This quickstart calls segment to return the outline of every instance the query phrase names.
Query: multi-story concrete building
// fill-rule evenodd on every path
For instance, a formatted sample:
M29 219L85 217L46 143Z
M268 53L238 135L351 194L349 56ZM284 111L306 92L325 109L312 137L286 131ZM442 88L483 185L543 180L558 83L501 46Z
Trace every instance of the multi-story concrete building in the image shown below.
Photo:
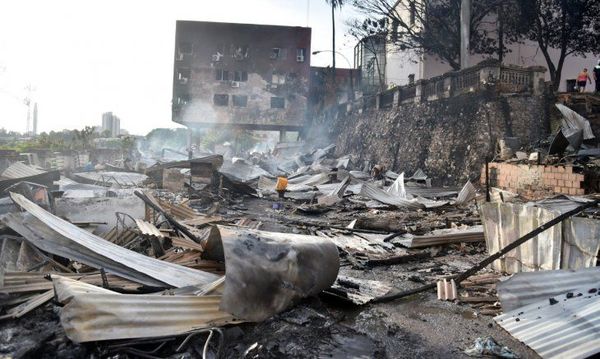
M120 118L115 115L111 112L107 112L102 115L102 123L101 132L103 133L106 131L108 131L110 137L118 137L120 134Z
M172 120L190 127L232 126L256 130L298 130L305 124L310 71L310 48L311 28L262 25L185 21L177 21L173 84Z

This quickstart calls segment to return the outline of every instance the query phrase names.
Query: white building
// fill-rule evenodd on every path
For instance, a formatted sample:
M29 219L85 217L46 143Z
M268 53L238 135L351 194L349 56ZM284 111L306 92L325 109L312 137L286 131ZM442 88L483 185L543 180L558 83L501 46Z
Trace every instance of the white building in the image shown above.
M437 56L429 54L419 55L413 50L400 50L387 41L380 50L385 52L385 58L378 62L382 68L381 72L385 73L385 87L403 86L418 80L431 78L453 70L451 66L441 60ZM506 45L509 51L504 56L502 62L507 65L515 65L524 67L535 66L542 66L547 68L547 64L537 42L525 41L524 43ZM597 64L598 60L591 52L585 56L568 56L563 66L559 91L566 92L566 80L575 79L584 67L590 70ZM471 54L468 60L470 66L475 65L486 59L490 58L489 55ZM397 4L398 11L406 23L410 23L411 15L409 10L401 9ZM550 55L556 64L561 51L550 49ZM490 32L494 33L497 22L492 19L487 24L492 27ZM550 81L550 74L547 70L545 74L546 81ZM359 67L363 72L365 67ZM392 25L388 24L392 32ZM384 56L380 53L379 57ZM368 60L362 62L368 63Z
M110 137L118 137L120 134L120 119L115 115L111 112L107 112L102 115L102 124L101 133L107 131L110 133Z

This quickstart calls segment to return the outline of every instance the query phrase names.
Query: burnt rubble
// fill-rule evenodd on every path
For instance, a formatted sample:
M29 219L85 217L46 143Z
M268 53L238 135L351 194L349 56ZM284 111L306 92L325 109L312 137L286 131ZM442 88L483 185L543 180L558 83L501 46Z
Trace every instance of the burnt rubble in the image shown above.
M595 199L565 198L538 203L520 203L519 195L485 204L485 189L470 181L457 187L434 187L425 172L397 173L376 164L354 163L351 157L336 155L335 146L305 150L306 146L279 146L273 151L234 158L215 154L201 155L189 160L157 162L140 172L94 170L77 172L46 182L43 171L16 165L26 175L9 188L0 219L0 332L3 337L0 354L14 357L95 356L145 357L196 356L233 357L399 357L460 356L479 338L491 337L521 357L535 356L534 352L502 329L497 317L531 304L524 303L504 308L506 289L499 291L507 273L514 273L513 281L532 268L594 271L598 242L576 234L600 228L593 214ZM565 252L564 243L577 243L577 248L568 248L570 257L548 258L545 253ZM565 293L570 299L579 287L550 291L545 300ZM529 257L522 247L547 252ZM518 231L505 226L503 221L522 224ZM552 237L554 247L546 247L543 237ZM561 223L549 230L543 224L549 221ZM516 315L520 324L528 315Z

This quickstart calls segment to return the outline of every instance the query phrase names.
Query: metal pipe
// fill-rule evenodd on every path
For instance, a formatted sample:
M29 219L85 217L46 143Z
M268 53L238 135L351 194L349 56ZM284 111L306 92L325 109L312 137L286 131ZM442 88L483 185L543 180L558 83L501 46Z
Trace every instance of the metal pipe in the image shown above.
M489 256L474 266L459 275L451 277L449 278L454 278L456 283L458 284L493 262L517 247L534 238L539 234L570 217L575 215L583 211L588 208L596 206L600 203L600 200L595 200L584 204L570 211L566 212L547 222L513 242L494 254ZM386 302L401 298L436 288L438 284L432 283L421 287L401 292L380 297L373 300L373 303Z

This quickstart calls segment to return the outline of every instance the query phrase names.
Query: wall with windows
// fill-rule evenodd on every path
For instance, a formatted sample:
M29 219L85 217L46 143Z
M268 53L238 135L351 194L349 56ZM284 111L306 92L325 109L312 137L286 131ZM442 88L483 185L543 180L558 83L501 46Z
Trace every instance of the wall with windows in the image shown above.
M272 130L295 129L305 124L310 70L310 28L228 23L178 21L176 27L173 91L173 121L191 126L234 125L254 129L268 129Z

